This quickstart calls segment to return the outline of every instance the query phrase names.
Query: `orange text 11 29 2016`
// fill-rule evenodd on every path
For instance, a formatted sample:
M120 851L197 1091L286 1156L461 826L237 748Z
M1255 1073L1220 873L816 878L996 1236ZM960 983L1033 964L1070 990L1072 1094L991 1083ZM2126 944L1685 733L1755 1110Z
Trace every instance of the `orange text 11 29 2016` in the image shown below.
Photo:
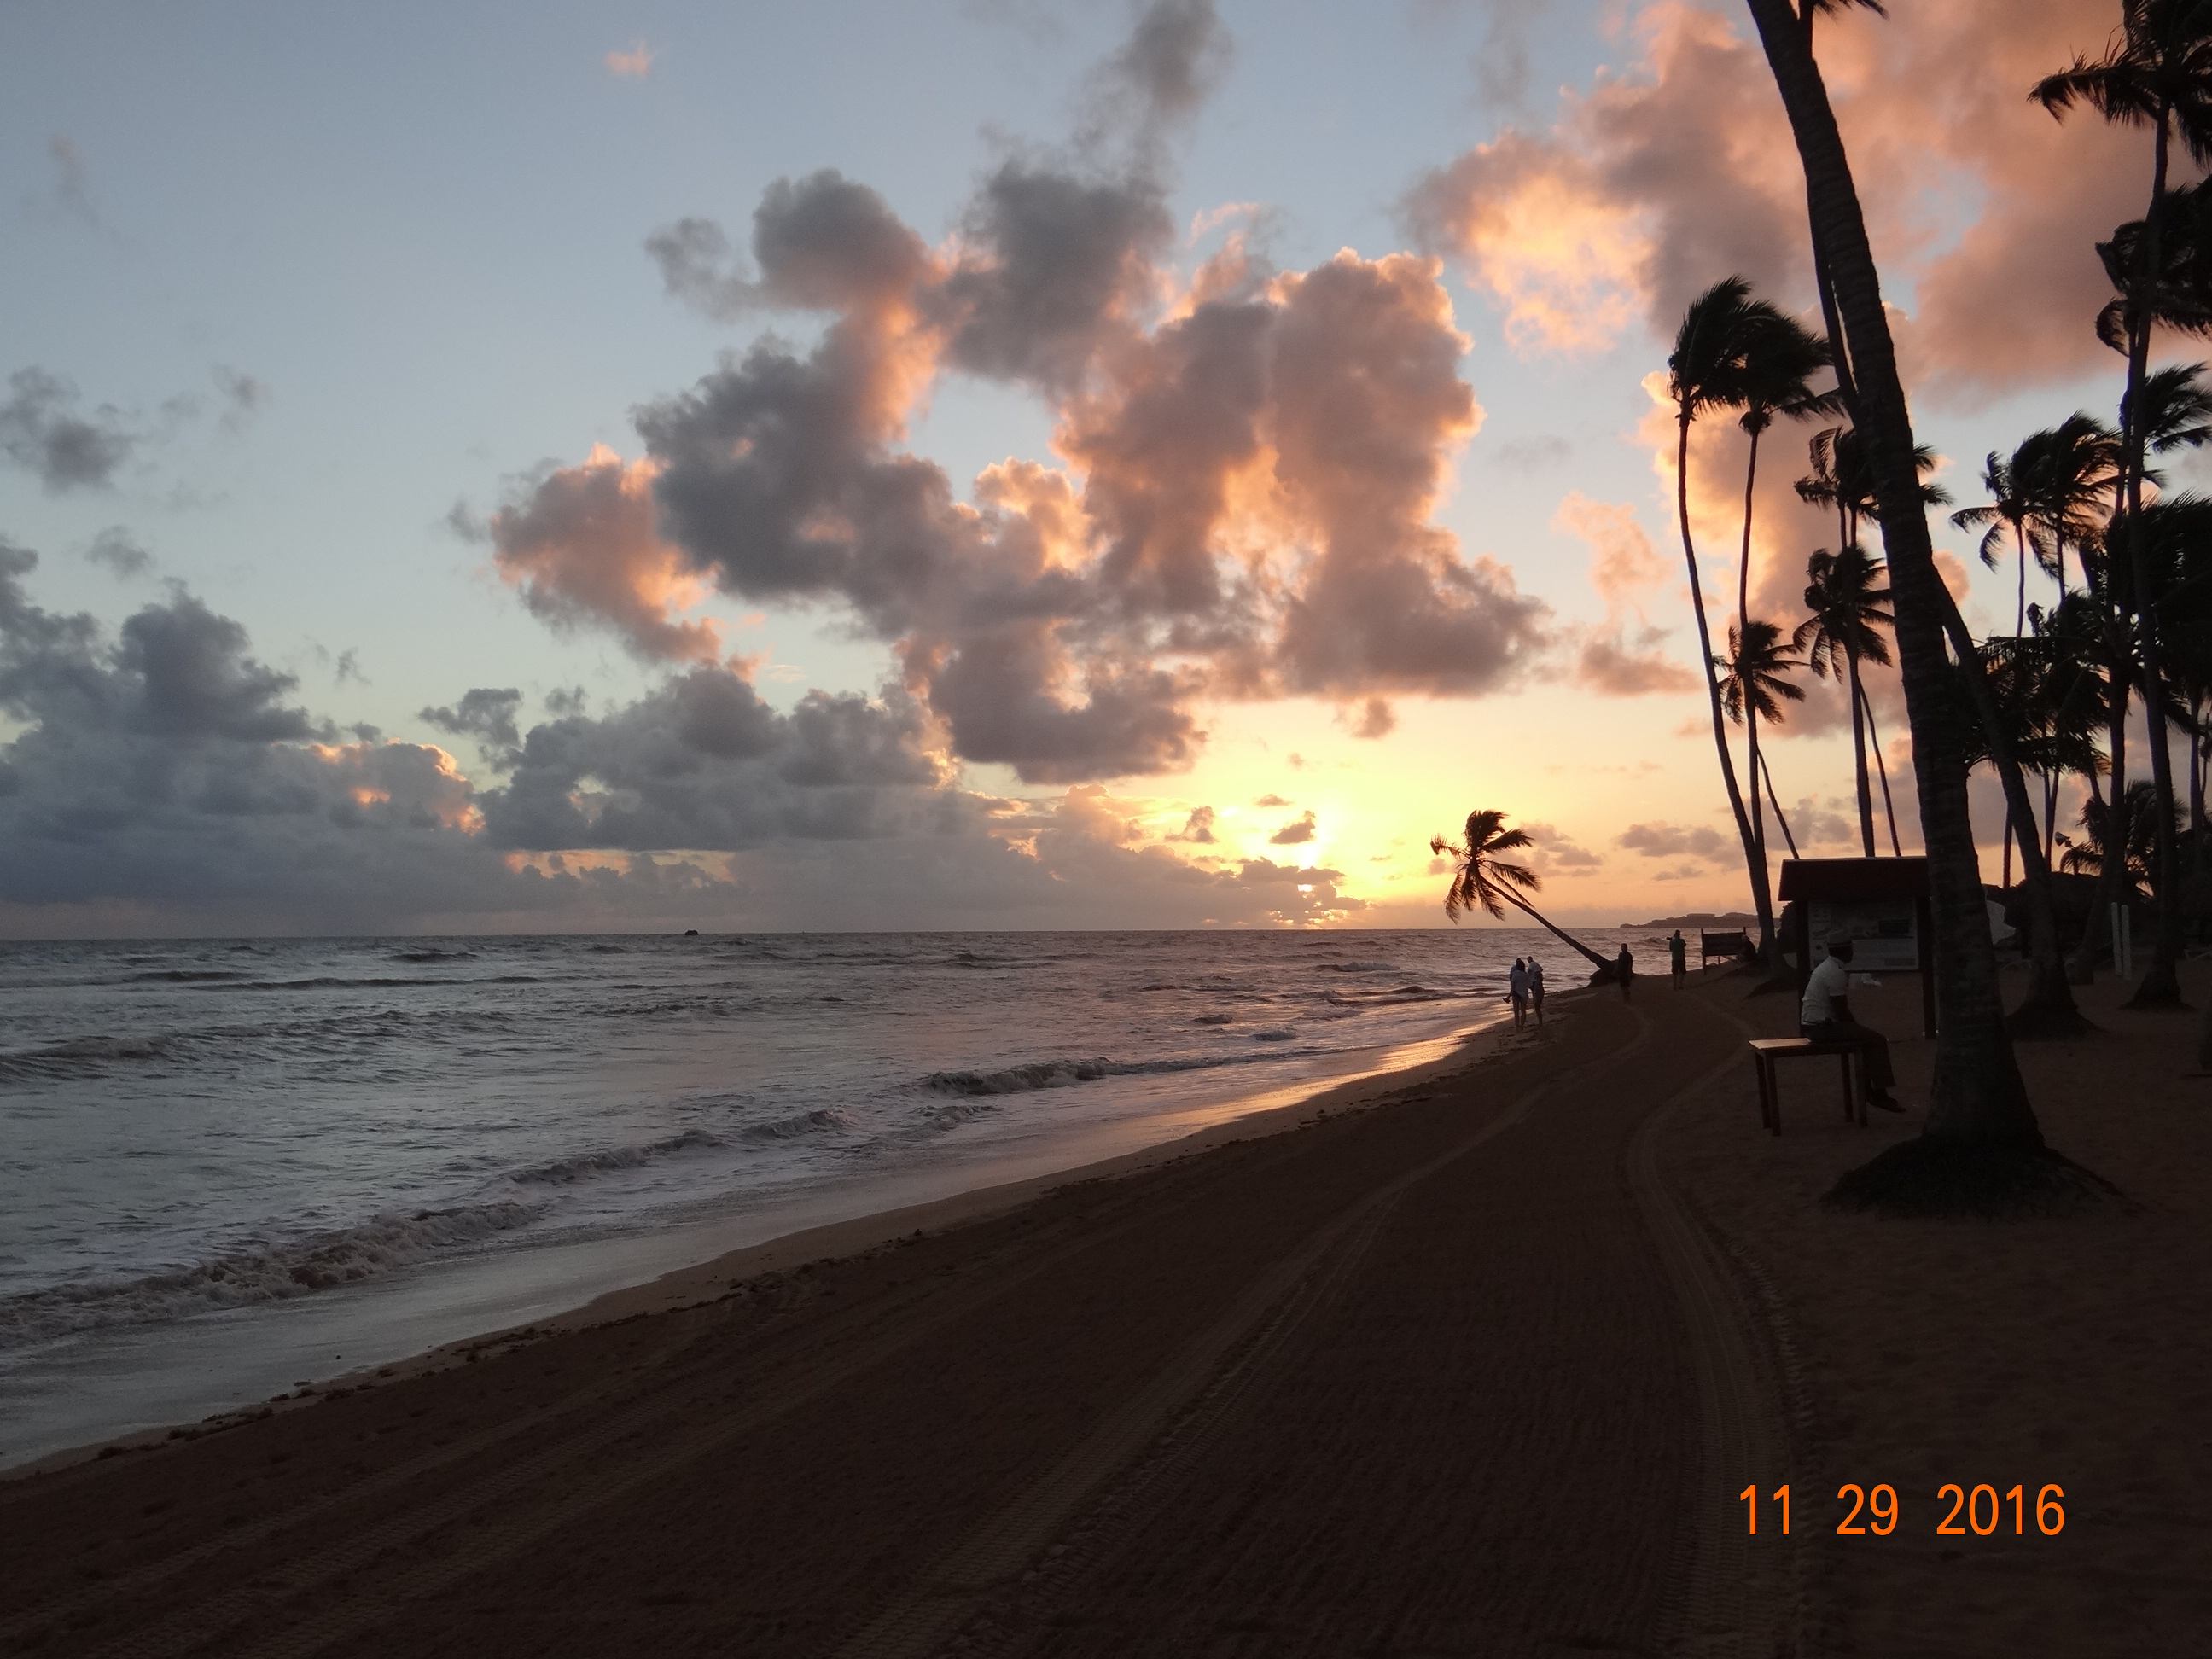
M1939 1515L1931 1531L1943 1536L2031 1535L2057 1536L2064 1528L2063 1488L2055 1483L2044 1485L2031 1500L2026 1483L2018 1483L2002 1492L1988 1482L1970 1486L1946 1482L1935 1495ZM1832 1531L1841 1536L1888 1536L1898 1529L1903 1512L1896 1489L1887 1482L1868 1487L1847 1482L1835 1494L1840 1514ZM1784 1484L1763 1495L1754 1482L1736 1496L1745 1504L1747 1532L1760 1536L1763 1522L1768 1534L1791 1534L1790 1487Z

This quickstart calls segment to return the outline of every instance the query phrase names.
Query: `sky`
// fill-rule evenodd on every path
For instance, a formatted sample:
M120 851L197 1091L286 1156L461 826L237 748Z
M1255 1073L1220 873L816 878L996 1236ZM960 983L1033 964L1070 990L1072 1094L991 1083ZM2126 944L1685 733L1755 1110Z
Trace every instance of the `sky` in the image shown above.
M1387 0L1386 3L489 4L342 9L21 3L0 15L0 938L600 930L1445 925L1433 837L1492 807L1529 831L1547 915L1603 926L1749 902L1705 711L1678 527L1665 356L1689 300L1728 275L1814 321L1799 164L1746 11L1719 0ZM2106 44L2118 0L1895 0L1821 25L1817 45L1857 173L1920 435L1960 505L1981 501L1982 458L2082 407L2110 418L2123 369L2091 327L2110 292L2093 247L2148 196L2148 138L2030 105L2035 78ZM1807 854L1856 852L1848 716L1832 684L1802 676L1808 696L1766 745L1790 829ZM1763 442L1752 526L1751 612L1795 626L1808 555L1838 533L1793 493L1814 428L1780 424ZM1694 433L1692 520L1717 637L1737 582L1747 439L1725 420ZM2014 580L1938 514L1938 555L1977 631L2011 631ZM1917 845L1902 697L1881 670L1869 680L1904 846ZM2002 811L1986 779L1975 792L1990 879Z

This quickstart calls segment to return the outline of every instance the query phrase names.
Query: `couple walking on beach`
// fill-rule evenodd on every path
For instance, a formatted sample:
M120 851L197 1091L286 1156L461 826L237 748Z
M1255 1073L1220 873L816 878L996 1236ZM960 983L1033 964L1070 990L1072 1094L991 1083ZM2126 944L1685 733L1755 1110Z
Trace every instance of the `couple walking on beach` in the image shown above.
M1541 964L1531 957L1527 958L1516 958L1509 974L1509 994L1516 1027L1522 1027L1532 1007L1539 1027L1544 1024L1545 979Z

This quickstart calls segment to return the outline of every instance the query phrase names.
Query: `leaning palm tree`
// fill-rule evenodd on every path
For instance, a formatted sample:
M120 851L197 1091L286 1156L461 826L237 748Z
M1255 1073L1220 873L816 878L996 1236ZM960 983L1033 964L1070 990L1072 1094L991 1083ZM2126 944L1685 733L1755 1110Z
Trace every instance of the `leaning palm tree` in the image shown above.
M1910 721L1937 945L1938 1003L1944 1012L1935 1048L1929 1112L1918 1145L1848 1179L1844 1193L1863 1201L1909 1203L1906 1193L1982 1179L2009 1180L2015 1153L2040 1152L2041 1138L2007 1032L1968 808L1966 755L1974 707L1960 699L1946 641L1972 643L1936 568L1915 463L1915 440L1863 216L1832 105L1810 49L1807 18L1791 0L1747 0L1803 165L1815 243L1838 318L1831 333L1855 428L1863 434L1880 506L1896 617L1897 645ZM2007 791L2026 792L2014 767Z
M2081 104L2115 124L2153 129L2151 195L2130 269L2112 272L2121 278L2128 370L2123 408L2136 416L2124 423L2123 504L2130 516L2129 557L2139 591L2151 591L2142 512L2147 447L2144 392L2158 281L2166 265L2160 254L2172 143L2178 136L2197 165L2212 164L2212 8L2201 0L2121 0L2121 28L2100 59L2083 58L2038 82L2029 96L2059 118ZM2177 966L2181 945L2172 778L2162 742L2149 744L2160 838L2159 917L2151 963L2133 999L2135 1006L2179 1006ZM2163 674L2157 627L2147 615L2139 626L2142 673L2150 708L2164 706Z
M1820 549L1808 558L1804 603L1811 615L1793 633L1792 647L1807 653L1806 661L1815 674L1846 681L1850 701L1856 787L1863 856L1876 855L1861 661L1887 666L1893 659L1880 628L1893 626L1894 619L1886 605L1890 590L1878 585L1884 572L1881 562L1856 544L1833 553Z
M1783 702L1804 701L1804 691L1789 678L1789 672L1804 664L1783 641L1782 629L1773 623L1754 618L1740 629L1732 625L1729 631L1729 654L1714 664L1722 675L1720 683L1723 709L1730 721L1747 727L1749 771L1755 780L1760 774L1759 722L1764 720L1771 726L1784 722ZM1752 802L1754 834L1763 868L1765 861L1765 829L1756 791Z
M1540 879L1532 868L1500 859L1498 854L1533 848L1534 843L1523 830L1504 828L1506 814L1495 809L1479 809L1468 815L1463 841L1455 842L1440 836L1431 837L1431 853L1453 858L1454 868L1444 905L1448 918L1455 922L1462 913L1472 914L1478 907L1496 920L1504 918L1507 903L1521 910L1565 943L1583 954L1601 970L1611 971L1613 962L1558 927L1533 908L1522 895L1540 890Z
M1717 283L1693 301L1682 320L1668 363L1670 396L1676 405L1678 427L1677 480L1678 516L1718 763L1743 849L1759 933L1759 957L1771 963L1774 937L1772 893L1752 817L1736 774L1726 728L1688 502L1689 441L1692 425L1701 415L1745 408L1751 400L1754 376L1750 367L1766 341L1796 325L1769 303L1753 298L1747 281L1735 276Z

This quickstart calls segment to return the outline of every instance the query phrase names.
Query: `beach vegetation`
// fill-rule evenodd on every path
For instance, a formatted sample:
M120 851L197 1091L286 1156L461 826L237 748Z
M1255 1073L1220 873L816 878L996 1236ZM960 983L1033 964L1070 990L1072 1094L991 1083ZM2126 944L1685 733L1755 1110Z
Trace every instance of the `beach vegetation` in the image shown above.
M2212 8L2200 0L2121 0L2121 26L2100 58L2082 58L2038 82L2029 95L2061 119L2081 106L2116 125L2149 128L2152 143L2148 202L2143 217L2099 248L2119 296L2100 317L2100 334L2128 358L2122 426L2121 504L2127 519L2124 556L2137 594L2147 599L2154 587L2143 495L2149 447L2148 355L2155 325L2212 334L2212 235L2207 235L2201 190L2171 190L2169 177L2176 139L2199 167L2212 164ZM2182 941L2172 771L2162 727L2165 675L2159 620L2148 603L2135 616L2140 677L2152 729L2148 749L2156 806L2158 905L2150 964L2130 1006L2180 1006L2177 968Z

